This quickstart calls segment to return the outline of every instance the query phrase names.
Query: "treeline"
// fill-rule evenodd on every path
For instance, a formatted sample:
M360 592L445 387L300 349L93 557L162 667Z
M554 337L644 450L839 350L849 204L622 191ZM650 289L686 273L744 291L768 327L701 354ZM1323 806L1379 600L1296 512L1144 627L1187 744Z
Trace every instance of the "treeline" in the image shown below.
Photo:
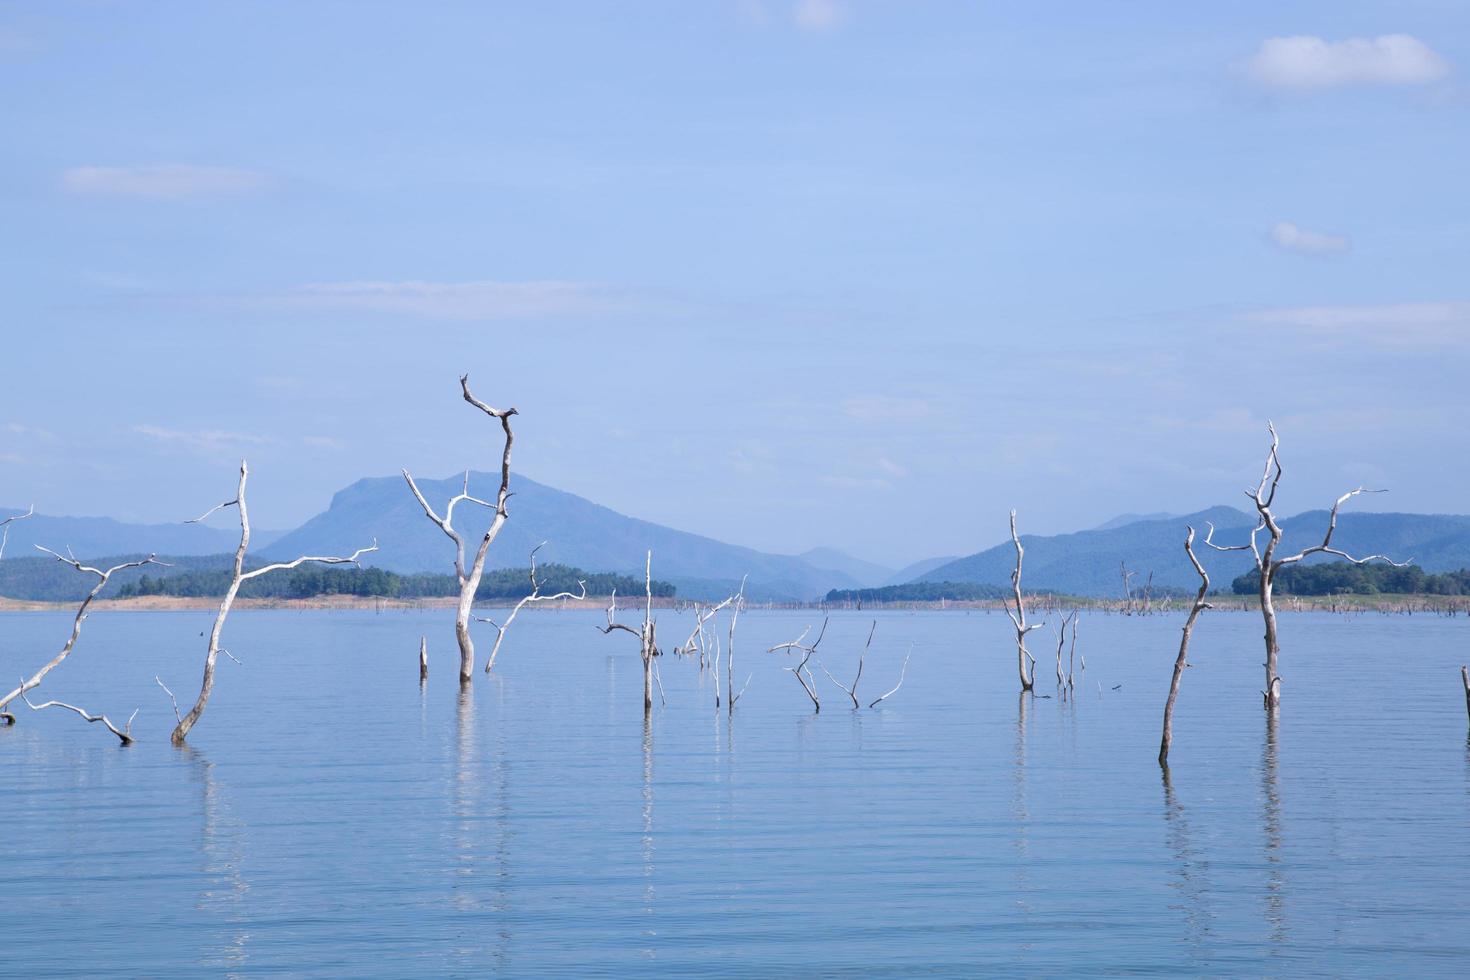
M454 576L437 574L401 574L377 568L304 567L276 572L242 583L240 597L280 599L303 599L334 595L391 598L433 598L459 595L459 586ZM210 597L223 595L231 580L230 570L194 570L156 577L143 574L136 582L125 583L116 594L120 599L149 596ZM646 587L643 579L612 573L589 573L572 566L550 564L537 567L537 574L543 596L563 592L580 593L579 582L585 582L588 596L606 596L614 591L625 596L643 596ZM520 599L531 592L529 568L486 571L476 595L477 600ZM670 583L654 580L651 587L655 597L673 597L676 588Z
M1321 564L1297 564L1284 567L1275 575L1275 593L1305 596L1399 594L1407 595L1418 594L1455 596L1470 595L1470 569L1434 574L1414 565L1400 568L1385 564L1355 565L1347 561ZM1233 593L1240 595L1255 595L1259 588L1259 571L1254 570L1231 581Z
M833 589L828 592L825 601L830 603L911 602L950 600L980 600L1004 598L1010 594L1007 588L983 583L919 582L883 587L845 590Z

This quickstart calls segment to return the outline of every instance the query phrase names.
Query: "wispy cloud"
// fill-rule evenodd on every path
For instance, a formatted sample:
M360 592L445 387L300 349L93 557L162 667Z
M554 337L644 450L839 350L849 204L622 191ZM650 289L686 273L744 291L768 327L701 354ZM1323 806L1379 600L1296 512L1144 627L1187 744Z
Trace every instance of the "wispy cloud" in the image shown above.
M1470 302L1453 301L1392 304L1319 306L1268 309L1247 313L1241 318L1244 322L1258 326L1289 329L1324 339L1349 339L1391 347L1425 347L1470 346Z
M456 282L396 281L366 281L314 283L268 300L270 305L312 310L377 312L451 319L494 319L613 312L630 308L632 300L598 284L552 280L530 281L484 281Z
M69 192L82 195L134 198L158 200L182 200L238 194L260 190L269 184L269 178L261 172L245 169L177 164L133 167L91 166L74 167L62 173L61 184Z
M846 18L847 12L845 6L837 0L798 0L793 9L792 15L793 21L800 29L811 31L829 31L839 26Z
M1347 252L1351 246L1350 240L1347 236L1304 230L1292 222L1282 221L1274 225L1270 233L1272 241L1281 248L1307 254L1325 254Z
M172 446L210 456L237 452L247 447L269 445L277 441L273 438L265 435L219 430L182 430L153 425L138 425L133 427L133 432L159 444Z
M1405 33L1368 38L1351 38L1339 41L1328 41L1316 35L1268 38L1248 64L1249 75L1258 83L1271 88L1304 90L1363 85L1421 85L1438 80L1449 73L1449 64L1425 43Z
M865 395L845 399L841 404L841 412L850 419L866 422L888 421L910 422L929 417L935 413L934 405L928 399L882 395Z

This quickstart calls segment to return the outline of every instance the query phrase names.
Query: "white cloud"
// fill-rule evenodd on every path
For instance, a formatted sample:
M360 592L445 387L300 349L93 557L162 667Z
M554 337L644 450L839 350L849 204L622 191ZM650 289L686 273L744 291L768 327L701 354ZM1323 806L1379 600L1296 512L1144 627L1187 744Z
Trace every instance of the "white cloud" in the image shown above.
M1470 345L1470 302L1425 302L1421 303L1321 306L1267 309L1247 314L1242 318L1248 323L1265 327L1290 329L1323 339L1349 339L1390 347L1438 347Z
M172 429L154 425L137 425L132 428L135 433L161 444L175 446L209 456L234 453L246 447L272 444L276 441L268 436L220 430L186 430Z
M1271 228L1271 238L1280 248L1310 254L1323 254L1343 252L1350 250L1351 244L1349 237L1305 230L1291 222L1281 221Z
M840 25L846 17L846 11L843 5L836 0L798 0L793 10L792 16L796 25L804 30L815 31L825 31L833 29Z
M1450 72L1448 63L1422 41L1404 33L1370 38L1351 38L1334 42L1313 36L1280 37L1267 39L1249 63L1248 72L1254 80L1267 87L1287 89L1319 89L1357 85L1420 85L1440 79Z
M630 302L595 284L552 280L512 282L487 280L460 282L391 281L363 281L308 284L289 294L272 298L269 303L299 309L362 311L454 319L487 319L611 312L629 307Z
M269 183L264 173L243 169L175 164L133 167L84 166L68 169L61 175L62 186L70 192L85 195L138 198L161 200L176 200L244 193L261 189Z

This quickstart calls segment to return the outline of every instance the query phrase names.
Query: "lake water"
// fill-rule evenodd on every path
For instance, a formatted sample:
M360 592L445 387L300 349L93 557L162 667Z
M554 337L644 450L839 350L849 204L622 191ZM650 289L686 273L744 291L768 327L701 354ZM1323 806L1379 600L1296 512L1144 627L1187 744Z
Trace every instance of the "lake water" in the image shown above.
M661 658L667 701L644 727L636 638L595 632L601 613L525 612L508 637L495 674L460 697L449 612L235 612L226 639L242 666L222 659L214 700L184 751L167 743L173 716L155 673L188 702L196 691L210 613L95 613L74 655L35 692L124 718L140 705L131 748L67 712L19 710L19 725L0 733L4 887L0 908L0 971L8 975L383 974L631 975L1132 974L1465 976L1470 970L1470 746L1457 666L1470 658L1470 621L1416 616L1283 614L1283 707L1273 732L1260 705L1260 619L1238 613L1205 614L1177 711L1170 784L1155 764L1160 717L1181 618L1083 615L1079 647L1088 660L1073 702L1017 696L1011 626L1000 612L882 612L859 694L870 700L891 687L912 644L905 686L876 710L857 712L819 670L820 715L769 647L821 621L815 612L747 611L737 633L737 685L754 674L732 720L713 707L712 689L693 663ZM58 649L70 617L52 613L0 615L0 663L16 678ZM834 614L819 659L847 681L872 616ZM1054 691L1049 632L1032 633L1040 694ZM431 679L421 692L416 664L419 634L430 634ZM664 641L683 639L690 615L659 612Z

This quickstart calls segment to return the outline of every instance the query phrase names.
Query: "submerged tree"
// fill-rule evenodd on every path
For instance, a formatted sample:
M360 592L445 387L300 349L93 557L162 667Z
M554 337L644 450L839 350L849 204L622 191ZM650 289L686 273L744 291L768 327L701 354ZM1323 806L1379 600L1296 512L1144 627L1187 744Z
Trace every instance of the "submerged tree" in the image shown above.
M1272 508L1283 470L1279 457L1279 439L1272 423L1268 422L1271 443L1261 479L1255 489L1245 491L1258 513L1260 522L1252 529L1248 544L1225 546L1213 544L1213 523L1204 542L1217 551L1251 551L1259 575L1258 596L1265 627L1264 641L1266 653L1263 700L1266 710L1279 706L1281 678L1277 672L1279 649L1273 591L1277 575L1283 568L1297 563L1314 554L1331 554L1357 565L1380 559L1398 567L1406 567L1410 562L1396 562L1381 554L1357 558L1331 546L1341 505L1358 494L1383 492L1360 487L1343 494L1333 504L1322 542L1287 557L1274 557L1284 535ZM1258 546L1258 534L1264 530L1269 535L1264 550Z
M516 408L498 410L477 399L471 392L467 374L460 377L464 401L500 422L504 436L499 493L494 503L473 497L468 492L469 471L465 473L463 490L449 501L442 517L434 511L407 470L402 471L410 489L428 517L453 541L456 551L454 567L460 590L455 622L456 637L461 657L460 684L472 684L475 653L469 625L474 598L482 577L489 548L502 528L508 516L509 478L511 455L514 438L509 419L518 413ZM461 500L493 508L495 513L491 523L481 540L472 563L467 570L465 561L466 551L464 539L452 525L454 508Z
M488 618L476 617L477 621L488 623L497 630L496 640L488 657L484 669L486 673L490 673L506 633L523 607L536 602L571 599L582 600L587 598L586 581L578 581L580 592L576 594L566 591L550 595L543 595L537 575L536 553L546 544L542 542L531 550L529 576L532 590L517 602L502 624ZM651 582L649 588L651 594Z
M1180 648L1174 665L1170 688L1164 711L1161 745L1158 760L1167 773L1168 765L1167 761L1172 741L1172 718L1184 671L1189 665L1187 660L1192 631L1200 613L1213 607L1204 600L1210 585L1209 576L1193 551L1195 529L1188 525L1184 548L1187 556L1200 578L1201 583L1193 604L1183 627Z
M1021 579L1024 550L1017 532L1016 511L1012 510L1010 514L1010 529L1016 553L1015 567L1011 577L1013 592L1014 611L1007 607L1007 614L1015 627L1018 656L1018 669L1022 693L1032 691L1034 687L1034 671L1035 659L1026 648L1025 638L1028 633L1045 625L1044 623L1027 625L1021 586Z
M613 593L607 612L607 625L600 630L607 635L616 630L625 631L640 638L640 652L643 669L643 697L645 718L652 712L652 693L656 672L654 658L660 654L656 644L655 629L656 625L651 613L652 596L651 573L651 550L646 557L646 593L645 616L640 628L636 629L631 626L616 622L616 592Z
M38 545L37 549L82 572L96 576L97 580L93 587L82 600L75 614L70 635L61 650L49 661L28 678L22 678L18 687L0 697L0 721L7 725L15 724L15 716L5 710L12 701L38 686L47 675L69 657L79 639L83 625L92 604L108 583L112 575L123 570L149 565L162 565L153 554L144 559L124 563L105 569L85 565L72 556L64 556ZM31 706L37 710L44 706ZM64 707L73 707L69 705L58 705Z
M370 547L359 549L348 557L325 556L303 556L287 562L269 564L246 572L244 566L251 533L246 496L248 469L247 462L242 459L236 498L217 505L189 523L198 523L217 511L231 507L237 510L241 531L240 542L234 556L231 581L222 600L208 640L201 690L194 705L187 714L179 715L177 701L167 687L158 681L174 702L177 723L171 734L171 741L176 745L182 745L191 729L200 719L212 694L217 660L220 653L231 654L221 649L220 642L225 622L243 582L280 570L292 569L309 562L325 564L356 564L362 555L377 550L376 539Z

